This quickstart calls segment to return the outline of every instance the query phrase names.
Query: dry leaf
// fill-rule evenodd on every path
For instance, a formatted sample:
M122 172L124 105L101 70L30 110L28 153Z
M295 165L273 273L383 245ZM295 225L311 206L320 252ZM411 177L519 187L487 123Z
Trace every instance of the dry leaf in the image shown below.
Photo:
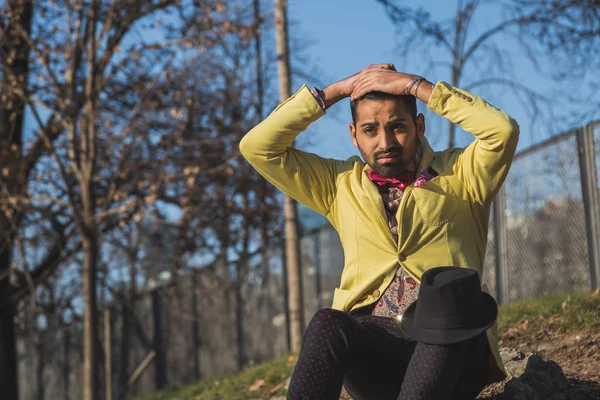
M255 380L254 384L249 387L249 391L254 391L258 390L263 386L265 385L265 381L264 379L260 379L256 381Z
M270 394L272 394L276 392L280 389L283 388L285 382L281 382L281 383L277 385L270 390Z

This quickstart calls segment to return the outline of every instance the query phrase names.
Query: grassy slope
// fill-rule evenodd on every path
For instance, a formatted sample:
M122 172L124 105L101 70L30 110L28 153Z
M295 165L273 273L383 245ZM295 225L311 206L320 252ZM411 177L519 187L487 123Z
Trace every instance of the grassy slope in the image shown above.
M286 380L291 374L296 361L296 357L287 355L266 363L248 368L234 375L210 377L191 385L169 389L156 393L149 397L142 398L146 400L198 400L202 399L219 400L239 400L268 398L285 392L283 386ZM258 388L255 390L249 390L254 384Z
M528 321L530 329L539 329L546 324L551 317L556 321L556 327L566 332L576 330L591 330L600 328L600 322L598 318L598 312L600 305L600 295L597 290L595 294L585 293L579 293L567 295L552 295L531 299L500 307L500 313L498 321L501 334L524 320Z
M163 391L139 400L184 400L193 399L228 400L269 399L273 397L285 395L284 383L291 374L296 360L295 356L285 356L267 363L249 368L235 375L207 378L195 384ZM527 320L530 329L539 329L552 317L554 327L566 332L577 330L600 330L600 321L598 317L600 308L600 294L586 294L555 295L531 299L500 307L499 326L501 333Z

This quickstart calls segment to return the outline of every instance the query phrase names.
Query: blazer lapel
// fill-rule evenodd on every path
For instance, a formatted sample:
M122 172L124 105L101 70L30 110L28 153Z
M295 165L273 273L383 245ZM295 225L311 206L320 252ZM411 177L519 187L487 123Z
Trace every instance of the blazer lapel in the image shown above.
M366 163L362 171L361 180L361 185L369 200L377 211L379 218L379 222L382 226L385 231L388 238L390 239L391 243L395 245L396 242L389 228L387 220L387 216L381 195L375 183L372 182L368 177L368 173L371 168Z

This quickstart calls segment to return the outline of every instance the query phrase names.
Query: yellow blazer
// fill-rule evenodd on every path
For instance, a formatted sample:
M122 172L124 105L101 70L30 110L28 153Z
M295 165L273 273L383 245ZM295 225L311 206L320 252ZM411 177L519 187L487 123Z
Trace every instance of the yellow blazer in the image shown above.
M436 85L428 104L429 109L455 123L475 136L474 142L465 148L434 152L423 137L424 153L417 173L432 167L439 175L419 188L411 186L406 189L397 213L398 227L398 241L394 239L389 229L382 199L375 184L366 176L370 168L357 155L346 160L327 159L290 147L296 136L325 113L305 85L278 107L262 122L247 133L240 143L241 153L260 174L286 194L325 216L339 234L346 258L339 288L335 288L332 309L350 311L377 301L391 282L399 264L419 282L424 271L437 266L459 266L473 269L482 274L486 246L491 202L507 175L516 150L519 134L518 123L504 112L492 106L479 97L440 81ZM495 324L487 333L493 358L490 382L504 379L506 373L498 351L498 332Z

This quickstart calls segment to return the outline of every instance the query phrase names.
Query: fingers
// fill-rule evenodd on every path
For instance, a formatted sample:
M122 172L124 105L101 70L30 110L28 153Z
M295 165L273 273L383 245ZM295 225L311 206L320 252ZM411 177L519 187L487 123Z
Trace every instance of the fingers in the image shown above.
M370 65L362 71L372 70L383 69L384 69L396 71L395 67L393 64L389 63L384 63L382 64L374 64Z
M384 63L382 64L373 64L368 66L359 72L345 80L348 85L348 95L351 95L352 100L356 99L369 92L375 90L376 82L373 80L380 74L396 73L397 72L394 65L390 63ZM362 84L359 91L356 90L360 81ZM368 81L367 78L374 78Z
M382 64L374 64L370 65L351 77L351 78L355 78L353 84L355 84L357 80L366 75L373 72L385 70L392 71L396 71L394 65L390 63L386 63Z
M355 80L351 94L351 100L357 99L372 91L380 91L397 95L402 94L403 88L401 78L402 74L392 70L379 68L367 71Z
M354 90L352 91L351 98L352 101L357 99L370 92L375 90L375 88L377 85L377 81L368 76L358 80L357 81L354 86Z

